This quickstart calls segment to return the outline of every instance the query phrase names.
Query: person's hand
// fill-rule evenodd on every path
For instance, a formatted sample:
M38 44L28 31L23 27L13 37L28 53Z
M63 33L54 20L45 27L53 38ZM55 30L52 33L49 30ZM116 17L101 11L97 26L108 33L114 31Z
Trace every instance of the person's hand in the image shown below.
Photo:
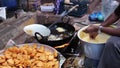
M83 31L83 32L88 33L97 32L99 27L95 25L90 25L84 30Z
M89 35L91 39L95 39L98 34L98 26L94 25L89 25L84 31L83 29L84 32L89 33Z
M91 32L90 31L89 36L91 39L95 39L98 34L98 32Z

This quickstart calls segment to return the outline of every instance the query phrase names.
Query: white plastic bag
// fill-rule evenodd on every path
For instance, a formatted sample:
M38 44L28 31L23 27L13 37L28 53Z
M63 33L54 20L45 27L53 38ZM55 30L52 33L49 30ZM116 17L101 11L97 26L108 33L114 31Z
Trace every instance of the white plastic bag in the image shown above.
M102 12L104 16L104 20L105 20L109 17L111 13L113 13L116 8L119 4L117 1L113 0L102 0Z

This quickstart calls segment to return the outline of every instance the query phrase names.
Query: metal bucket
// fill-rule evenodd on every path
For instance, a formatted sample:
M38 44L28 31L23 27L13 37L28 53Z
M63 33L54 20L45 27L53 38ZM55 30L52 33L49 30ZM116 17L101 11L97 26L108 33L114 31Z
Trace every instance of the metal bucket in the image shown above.
M99 43L94 43L88 42L83 40L83 37L82 39L80 35L82 31L82 30L86 28L87 27L83 28L79 30L77 35L80 40L82 45L83 45L85 56L92 59L97 60L99 60L103 51L103 50L105 46L106 41L111 37L108 35L102 35L103 37L105 40L105 42ZM104 37L107 36L109 37L107 39L105 38Z
M92 59L99 60L103 51L105 45L103 44L95 44L82 41L82 46L83 44L85 56ZM80 38L80 40L81 40L81 39Z

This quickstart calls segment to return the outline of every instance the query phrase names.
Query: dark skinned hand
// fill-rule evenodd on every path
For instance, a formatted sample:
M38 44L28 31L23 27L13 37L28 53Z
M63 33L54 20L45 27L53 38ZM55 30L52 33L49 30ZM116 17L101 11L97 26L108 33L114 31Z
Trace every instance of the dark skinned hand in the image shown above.
M94 25L90 25L84 30L82 30L86 33L89 33L89 35L91 39L95 39L98 34L97 30L98 32L98 26Z
M95 39L98 34L98 32L91 32L90 31L89 36L91 39Z

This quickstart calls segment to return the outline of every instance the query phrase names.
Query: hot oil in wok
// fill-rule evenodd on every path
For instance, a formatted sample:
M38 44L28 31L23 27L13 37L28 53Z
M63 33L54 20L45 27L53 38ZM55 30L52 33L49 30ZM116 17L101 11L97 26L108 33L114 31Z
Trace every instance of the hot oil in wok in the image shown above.
M49 37L48 36L48 40L61 40L65 38L70 37L72 34L73 33L68 30L62 27L58 27L54 29L51 29L51 33Z

